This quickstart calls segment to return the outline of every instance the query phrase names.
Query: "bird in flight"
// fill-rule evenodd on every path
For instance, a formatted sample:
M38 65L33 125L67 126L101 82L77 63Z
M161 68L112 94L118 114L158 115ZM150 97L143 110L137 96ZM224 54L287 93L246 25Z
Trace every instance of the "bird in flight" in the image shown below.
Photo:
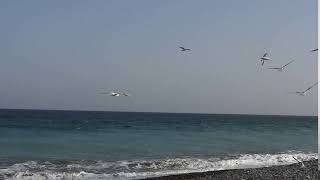
M268 57L268 53L266 53L263 55L264 56L260 58L260 59L262 63L262 67L264 65L265 61L272 60L270 59L272 58Z
M306 168L305 163L304 165L303 161L300 161L293 156L293 159L297 161L299 163L301 163L301 167L299 168Z
M182 47L178 47L182 50L180 51L191 51L191 49L186 48Z
M293 60L288 63L281 67L267 68L270 69L274 69L280 71L278 72L282 72L284 70L284 66L285 67L292 63L294 60Z
M314 49L309 52L314 52L318 51L318 48Z
M304 91L290 92L290 94L297 94L303 96L305 96L309 90L310 90L315 86L319 83L318 82L309 87Z
M108 94L109 96L118 97L123 95L124 96L131 96L127 93L123 92L117 92L114 91L110 92L103 92L100 94Z
M116 92L112 92L108 94L111 96L118 97L120 96L120 93Z

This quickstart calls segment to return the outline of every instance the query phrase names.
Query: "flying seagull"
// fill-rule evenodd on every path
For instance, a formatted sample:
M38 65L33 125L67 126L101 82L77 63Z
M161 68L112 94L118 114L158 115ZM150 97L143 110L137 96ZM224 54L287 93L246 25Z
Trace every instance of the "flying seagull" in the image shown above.
M108 95L115 97L119 97L121 94L117 92L112 92Z
M267 68L270 69L274 69L280 71L278 72L282 72L284 70L284 66L285 67L292 63L294 60L293 60L288 63L281 67Z
M270 59L272 58L268 57L268 53L266 53L263 55L264 56L260 58L260 59L262 63L262 67L264 65L265 61L272 60Z
M182 47L178 47L182 50L180 51L191 51L191 49L186 48Z
M304 161L300 161L293 156L294 160L295 160L299 163L301 163L301 168L306 168L306 167L303 162Z
M130 96L130 94L123 92L119 92L113 91L111 92L103 92L100 94L109 94L107 95L115 97L124 96Z
M310 89L311 89L318 84L318 82L309 87L304 91L292 92L289 93L293 94L297 94L303 96L305 96Z
M314 49L309 52L314 52L318 51L318 48Z

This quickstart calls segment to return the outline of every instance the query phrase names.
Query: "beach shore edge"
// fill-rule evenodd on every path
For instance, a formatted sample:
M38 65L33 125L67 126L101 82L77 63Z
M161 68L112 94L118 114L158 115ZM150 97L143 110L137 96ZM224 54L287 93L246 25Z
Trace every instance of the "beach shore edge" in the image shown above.
M205 180L209 179L216 180L258 180L256 179L265 180L284 180L288 179L293 180L315 180L319 179L318 159L314 159L316 160L304 161L302 165L302 163L298 163L287 165L274 166L258 168L240 169L236 169L213 171L204 172L181 174L173 175L140 179L143 180Z

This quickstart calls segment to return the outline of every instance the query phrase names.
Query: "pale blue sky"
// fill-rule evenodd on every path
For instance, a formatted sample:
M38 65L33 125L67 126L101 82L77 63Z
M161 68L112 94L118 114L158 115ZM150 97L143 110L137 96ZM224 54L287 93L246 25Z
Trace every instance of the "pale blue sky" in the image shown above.
M77 110L140 111L171 112L212 113L277 114L308 115L317 115L317 87L308 96L302 97L288 94L287 92L303 90L317 81L317 54L307 52L317 46L317 0L304 1L298 0L270 0L266 1L246 0L242 1L236 0L137 0L133 1L125 0L92 0L55 1L41 0L19 1L2 0L0 4L0 108L70 109ZM99 94L103 88L129 90L133 96L129 98L113 98ZM285 64L292 59L297 61L289 65L287 71L280 73L266 68ZM274 62L260 66L259 57L266 51L270 52ZM179 52L178 46L184 46L193 49L188 54Z

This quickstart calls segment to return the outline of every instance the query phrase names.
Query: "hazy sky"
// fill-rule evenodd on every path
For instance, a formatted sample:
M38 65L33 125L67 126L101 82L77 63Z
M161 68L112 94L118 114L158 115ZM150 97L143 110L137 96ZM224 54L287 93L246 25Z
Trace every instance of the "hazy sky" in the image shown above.
M288 92L303 90L317 81L317 53L307 52L317 46L317 0L270 0L266 1L248 0L139 0L72 1L58 0L54 1L44 0L17 1L3 0L0 5L0 108L68 109L79 110L140 111L171 112L271 114L317 115L317 88L313 89L309 95L304 97L288 94ZM133 96L116 98L98 94L104 90L128 90ZM280 66L291 60L296 60L282 73L266 69L267 67ZM264 67L260 66L259 58L267 50L274 61L266 63ZM184 53L179 52L178 46L190 47L192 52Z

